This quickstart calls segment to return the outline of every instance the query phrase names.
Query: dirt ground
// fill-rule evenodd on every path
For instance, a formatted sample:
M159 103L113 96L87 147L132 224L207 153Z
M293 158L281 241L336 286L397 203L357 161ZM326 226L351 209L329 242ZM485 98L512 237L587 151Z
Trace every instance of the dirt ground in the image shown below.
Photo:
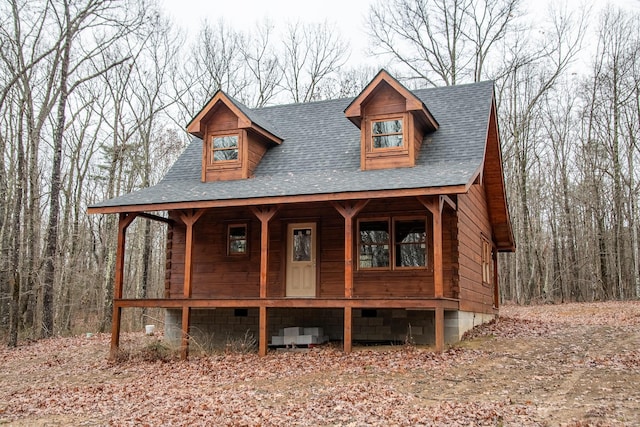
M124 334L123 345L127 350L117 362L108 362L109 335L99 335L52 339L24 344L15 349L0 348L0 424L20 426L184 425L275 426L568 426L640 426L640 302L611 302L607 303L552 305L526 307L504 306L499 321L474 329L468 338L439 355L422 347L362 347L347 355L331 346L299 352L272 352L263 359L254 354L232 353L193 357L188 361L166 360L160 334L150 338L141 333Z

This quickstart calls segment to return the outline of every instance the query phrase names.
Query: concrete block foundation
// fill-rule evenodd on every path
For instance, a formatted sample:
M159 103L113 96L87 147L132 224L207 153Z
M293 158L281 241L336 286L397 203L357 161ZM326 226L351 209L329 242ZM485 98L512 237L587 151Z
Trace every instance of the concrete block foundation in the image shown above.
M354 344L403 344L409 342L419 345L435 345L435 312L431 310L381 309L353 309L352 337ZM257 342L259 331L259 310L255 308L242 309L224 308L191 310L190 344L194 349L213 350L225 349L240 341L253 340ZM267 313L268 323L267 335L270 340L282 330L285 337L288 331L294 331L300 335L306 334L305 328L322 328L324 335L331 341L339 342L343 340L344 324L344 309L298 309L270 308ZM494 319L496 315L459 311L444 311L445 344L452 344L460 340L465 332L476 326ZM165 339L174 346L180 344L182 314L180 309L167 309L165 316Z

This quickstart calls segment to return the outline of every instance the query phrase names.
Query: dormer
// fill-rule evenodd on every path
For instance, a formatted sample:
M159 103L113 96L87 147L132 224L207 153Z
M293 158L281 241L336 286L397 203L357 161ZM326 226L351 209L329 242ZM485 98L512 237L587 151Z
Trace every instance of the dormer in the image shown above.
M251 177L260 161L270 146L281 144L283 140L274 133L274 127L269 124L256 113L219 90L206 105L187 126L187 132L202 139L203 143L202 162L202 182L226 180L245 179Z
M351 103L344 111L347 118L355 124L361 131L361 170L367 170L415 166L422 142L426 133L437 130L439 125L421 100L385 71L381 70L360 94Z

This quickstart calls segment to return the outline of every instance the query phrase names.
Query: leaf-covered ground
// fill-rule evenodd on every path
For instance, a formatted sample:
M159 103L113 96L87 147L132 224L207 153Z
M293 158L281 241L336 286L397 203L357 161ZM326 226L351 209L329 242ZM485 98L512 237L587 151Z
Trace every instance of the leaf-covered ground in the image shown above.
M52 339L20 345L17 349L0 348L0 424L21 426L70 425L156 426L160 425L255 426L561 426L640 426L640 302L502 307L500 320L473 330L463 342L438 355L427 348L402 347L358 348L348 356L332 346L301 352L272 352L264 359L252 354L222 354L192 358L188 361L162 361L157 358L161 337L147 337L140 333L123 334L123 346L132 350L118 362L108 362L109 335Z

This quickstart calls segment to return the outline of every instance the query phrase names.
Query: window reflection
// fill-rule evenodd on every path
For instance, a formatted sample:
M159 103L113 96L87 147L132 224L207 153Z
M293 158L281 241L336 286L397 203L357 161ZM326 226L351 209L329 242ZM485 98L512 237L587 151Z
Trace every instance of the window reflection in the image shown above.
M360 257L359 264L361 268L377 268L389 266L389 225L387 221L364 221L360 223Z
M311 246L312 236L310 228L306 228L302 229L293 229L293 261L311 261Z
M422 267L426 265L426 229L424 220L399 220L395 222L395 240L396 246L395 263L396 267Z
M377 121L372 123L372 128L373 148L385 148L400 147L403 145L402 126L402 120L388 120L386 121Z
M212 145L212 149L213 161L217 161L234 160L238 159L238 135L228 135L226 136L219 136L213 137Z

